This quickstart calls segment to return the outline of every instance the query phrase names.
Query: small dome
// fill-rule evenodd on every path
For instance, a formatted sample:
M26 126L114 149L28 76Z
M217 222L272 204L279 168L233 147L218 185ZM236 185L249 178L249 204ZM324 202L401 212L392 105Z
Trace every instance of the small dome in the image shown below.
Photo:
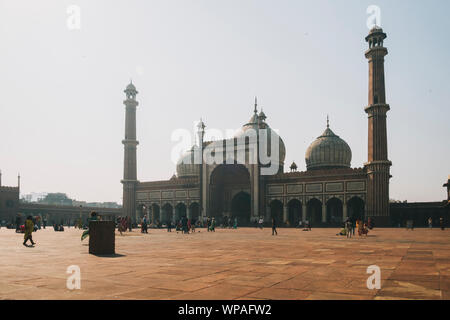
M261 119L263 121L265 121L266 117L267 118L263 111L261 111L258 116L260 120Z
M197 146L193 146L193 147L182 155L177 163L176 168L176 170L178 178L189 177L194 177L199 176L200 170L200 165L194 163L194 158L195 152L198 148Z
M128 84L124 92L126 93L130 92L137 93L137 92L136 88L132 82L129 83L131 84Z
M334 134L332 130L327 125L327 128L308 148L305 155L307 170L314 169L343 168L349 168L351 163L352 154L350 148L346 142L338 136Z
M383 29L380 26L374 25L369 32L369 34L378 33L383 33Z
M296 161L293 161L290 167L290 169L295 170L297 170L298 167L297 166L295 162Z

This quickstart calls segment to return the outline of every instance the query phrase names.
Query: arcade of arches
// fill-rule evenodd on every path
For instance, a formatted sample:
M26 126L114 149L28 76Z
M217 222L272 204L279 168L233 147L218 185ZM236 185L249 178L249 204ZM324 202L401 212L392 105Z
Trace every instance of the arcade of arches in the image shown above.
M348 217L353 220L365 218L365 202L360 198L356 196L348 200L345 205L340 199L335 197L329 198L324 206L318 198L313 198L304 204L298 199L290 199L285 205L281 199L275 199L269 202L267 209L270 217L275 219L279 225L284 222L286 226L294 227L298 226L300 221L309 221L312 226L328 226L333 227L340 226L344 220ZM239 225L244 226L251 224L251 197L249 191L249 177L247 169L243 167L245 171L228 171L229 168L222 168L216 173L222 175L219 180L230 183L213 184L218 176L212 175L212 183L215 191L211 196L216 199L216 205L213 217L221 218L225 215L233 219L237 216ZM138 206L141 218L145 213L149 217L149 221L159 221L163 223L170 221L178 221L184 216L196 221L200 216L200 206L198 202L193 202L187 205L183 202L179 202L174 205L169 201L161 205L153 203L147 206L142 204ZM240 186L244 191L236 191L235 186L239 180ZM243 172L246 172L246 178L241 177Z
M191 202L188 206L183 202L179 202L174 205L170 202L166 202L161 207L158 203L153 203L147 206L142 204L138 206L139 213L141 218L146 214L149 218L150 223L157 222L166 223L170 221L174 222L180 220L184 216L190 219L197 220L200 214L200 206L198 202Z
M270 217L276 219L276 221L284 221L287 226L293 227L298 226L300 221L309 221L312 226L324 226L324 225L332 227L340 226L345 219L349 218L353 220L365 218L365 202L360 198L355 196L350 199L344 204L340 199L333 197L331 198L323 205L319 199L315 198L310 199L308 202L304 203L297 199L291 199L284 205L280 199L274 199L269 203Z

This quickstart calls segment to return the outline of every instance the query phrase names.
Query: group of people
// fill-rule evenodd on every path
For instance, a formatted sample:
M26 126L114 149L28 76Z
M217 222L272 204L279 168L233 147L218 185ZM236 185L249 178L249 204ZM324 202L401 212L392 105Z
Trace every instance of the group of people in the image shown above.
M53 226L54 231L61 232L65 231L64 230L64 226L61 224L56 224L56 222Z
M119 216L116 223L118 230L122 236L123 234L123 232L128 231L126 230L132 231L132 227L131 218L129 217L123 217Z
M307 219L304 223L302 222L304 221L300 220L297 227L298 228L302 229L302 231L311 231L311 223Z
M237 229L238 220L236 216L233 220L232 217L224 217L223 223L222 226L224 228L230 228Z
M264 219L263 217L259 217L259 218L254 220L255 226L255 227L260 229L263 230L264 226ZM277 222L275 218L273 217L271 221L272 235L277 235Z
M366 222L360 219L357 219L354 221L351 220L353 219L347 218L341 230L337 235L344 236L348 238L350 238L355 235L355 231L356 229L359 236L363 236L363 235L367 236L369 232L369 230L372 230L374 226L373 221L370 217Z
M206 225L208 233L209 232L215 232L216 222L215 218L213 216L212 220L209 216L206 221Z
M444 220L442 216L441 218L440 216L439 223L441 230L445 230ZM433 221L432 217L429 217L428 221L428 225L431 230L433 227Z

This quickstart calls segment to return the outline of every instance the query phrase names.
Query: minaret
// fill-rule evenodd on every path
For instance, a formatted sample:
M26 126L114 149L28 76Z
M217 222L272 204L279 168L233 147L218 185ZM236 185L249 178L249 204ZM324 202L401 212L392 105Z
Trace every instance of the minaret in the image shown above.
M136 150L139 143L136 139L136 108L139 104L136 100L136 96L138 93L135 87L131 82L126 88L125 92L126 96L126 100L124 102L126 108L125 125L125 138L122 142L124 146L124 177L122 181L123 187L123 214L128 217L129 217L134 221L136 217L136 186L138 182L137 179L137 163Z
M365 56L368 60L369 64L369 89L368 106L364 109L368 116L368 161L365 165L368 176L367 186L366 217L373 217L375 222L378 226L382 225L387 226L389 223L389 189L390 169L392 163L388 160L387 141L386 115L390 108L386 101L385 90L384 57L388 54L388 50L382 45L386 35L381 28L374 26L365 39L369 44L369 49L365 52Z
M199 152L198 157L201 159L195 160L200 162L199 167L199 196L200 210L199 215L201 219L204 217L204 210L206 207L206 201L207 197L206 190L206 181L204 181L204 176L206 179L206 174L204 174L204 170L203 151L204 138L205 130L206 126L201 118L197 126L197 131L199 148L198 150Z

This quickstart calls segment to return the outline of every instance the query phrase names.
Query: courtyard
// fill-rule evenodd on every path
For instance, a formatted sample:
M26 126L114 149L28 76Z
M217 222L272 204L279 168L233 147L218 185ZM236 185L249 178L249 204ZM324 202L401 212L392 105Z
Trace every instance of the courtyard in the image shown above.
M142 234L136 229L121 236L116 232L116 256L101 257L88 254L88 239L80 242L81 230L70 228L63 232L54 232L52 228L42 229L32 235L37 244L35 248L23 247L23 234L2 228L0 232L0 299L162 299L166 300L269 299L450 299L450 231L437 229L417 229L413 231L402 229L375 229L366 237L354 237L350 239L337 235L338 229L317 229L307 232L296 229L278 229L278 236L272 236L269 228L216 229L215 234L199 228L195 234L186 234L149 229L149 234ZM67 268L72 265L79 266L81 273L81 289L69 290L66 285L68 276ZM381 289L368 289L366 283L369 275L366 268L375 264L381 268Z

